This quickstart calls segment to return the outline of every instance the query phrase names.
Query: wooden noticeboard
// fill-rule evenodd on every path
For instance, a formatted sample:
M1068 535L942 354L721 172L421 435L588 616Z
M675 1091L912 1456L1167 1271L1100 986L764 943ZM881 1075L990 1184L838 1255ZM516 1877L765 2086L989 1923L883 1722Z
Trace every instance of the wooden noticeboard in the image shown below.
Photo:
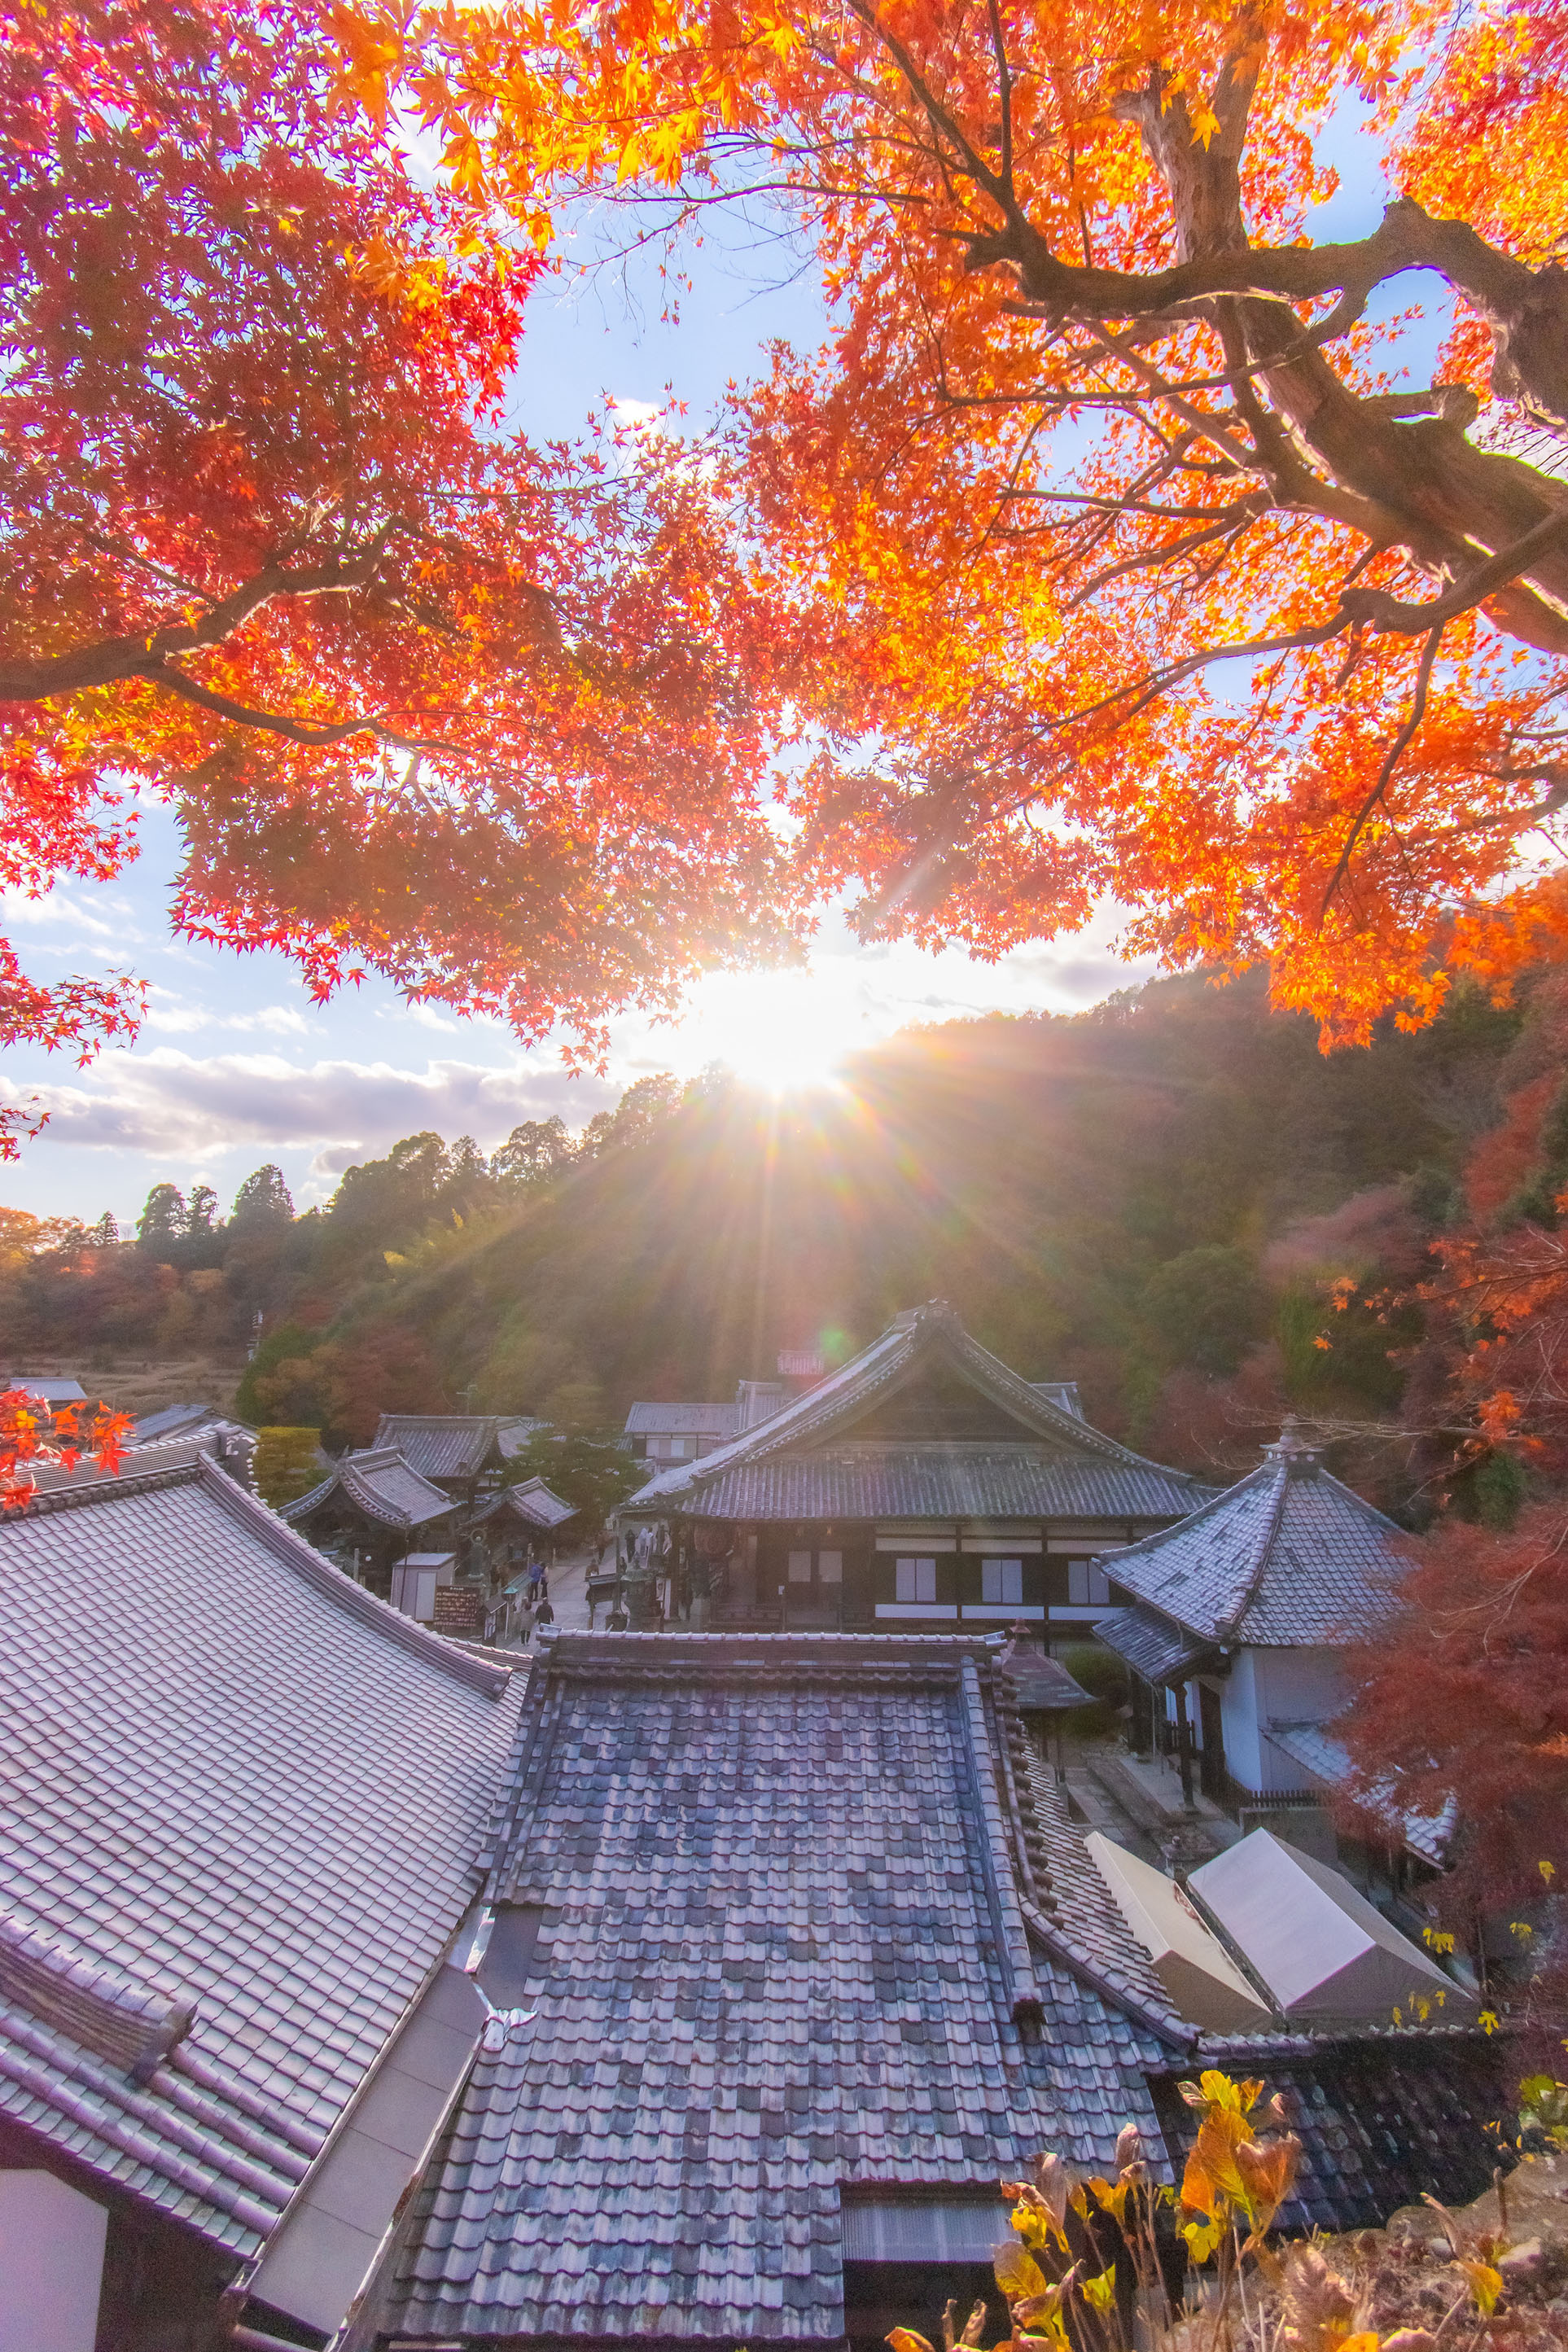
M430 1622L434 1631L450 1635L473 1638L482 1635L485 1615L485 1595L479 1587L447 1585L439 1587L435 1591L433 1614Z

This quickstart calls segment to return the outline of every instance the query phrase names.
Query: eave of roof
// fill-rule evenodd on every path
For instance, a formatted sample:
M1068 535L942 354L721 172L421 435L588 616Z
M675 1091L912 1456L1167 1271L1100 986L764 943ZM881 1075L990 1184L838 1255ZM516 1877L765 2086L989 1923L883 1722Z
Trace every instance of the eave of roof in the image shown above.
M725 1521L802 1521L850 1522L1082 1519L1126 1522L1179 1517L1191 1496L1176 1475L1140 1463L1061 1455L1026 1444L913 1443L834 1450L736 1464L684 1481L673 1489L661 1478L642 1488L624 1508L634 1514L665 1504L690 1517Z
M1092 1636L1112 1651L1145 1680L1157 1685L1185 1680L1197 1666L1214 1655L1215 1645L1140 1605L1108 1612L1094 1622Z
M579 1515L576 1508L549 1488L543 1478L539 1476L502 1489L473 1513L470 1524L477 1528L501 1514L515 1516L529 1525L545 1530L553 1529Z
M463 1478L477 1475L493 1449L500 1452L502 1430L515 1430L519 1417L430 1415L384 1413L379 1420L372 1451L395 1447L421 1476Z
M284 1507L283 1516L292 1524L302 1523L339 1492L363 1514L381 1525L404 1531L447 1516L458 1508L452 1498L416 1472L395 1447L385 1446L343 1456L324 1481Z

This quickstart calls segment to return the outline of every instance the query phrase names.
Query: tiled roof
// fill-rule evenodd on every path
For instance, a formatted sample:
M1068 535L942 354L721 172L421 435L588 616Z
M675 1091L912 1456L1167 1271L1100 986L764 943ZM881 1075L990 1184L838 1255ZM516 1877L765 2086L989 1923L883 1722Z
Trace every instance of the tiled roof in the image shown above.
M0 1664L6 1769L0 1775L0 2114L242 2256L258 2249L372 2062L441 1955L475 1888L478 1858L518 1711L506 1675L435 1637L365 1593L205 1460L192 1466L46 1496L0 1525L6 1626Z
M1047 1712L1081 1707L1092 1704L1091 1695L1076 1680L1062 1663L1031 1639L1011 1641L997 1660L1012 1687L1018 1707L1025 1712Z
M1049 1455L1025 1446L907 1444L849 1449L709 1470L717 1454L682 1475L680 1508L695 1517L724 1520L868 1519L990 1517L1122 1519L1169 1517L1190 1508L1194 1492L1189 1482L1150 1465ZM652 1500L667 1483L660 1478L633 1497L633 1509Z
M651 1480L631 1500L631 1510L668 1508L723 1518L991 1516L1006 1517L1167 1517L1189 1511L1209 1493L1197 1480L1143 1460L1025 1381L972 1339L950 1306L934 1300L902 1315L858 1356L761 1423L691 1464L675 1466ZM929 1365L954 1376L1018 1424L1020 1443L856 1446L854 1424Z
M252 1484L251 1468L257 1444L256 1433L243 1424L215 1417L205 1423L144 1442L138 1436L122 1455L123 1474L146 1475L153 1472L191 1466L202 1454L210 1455L241 1484ZM46 1463L28 1465L33 1483L38 1492L79 1488L101 1483L122 1474L120 1469L105 1469L89 1454L79 1457L72 1468Z
M1351 1768L1347 1752L1326 1725L1306 1722L1284 1724L1270 1722L1264 1727L1266 1738L1313 1778L1331 1789L1340 1787L1349 1779ZM1437 1817L1402 1811L1392 1801L1394 1790L1390 1788L1384 1810L1407 1847L1435 1868L1446 1867L1448 1845L1457 1821L1457 1809L1451 1798Z
M990 2186L1047 2146L1101 2168L1124 2121L1153 2122L1143 2072L1186 2039L1116 1924L1048 1785L1049 1826L1038 1822L1016 1732L985 1643L945 1637L663 1635L560 1635L533 1671L492 1889L496 1900L537 1907L538 1941L513 2000L536 2015L478 2065L425 2198L396 2325L408 2335L480 2339L522 2336L838 2342L844 2333L841 2185ZM1039 2003L1037 2040L1013 2021L1018 2002Z
M1319 2229L1338 2233L1382 2225L1394 2210L1431 2194L1451 2208L1466 2206L1490 2184L1499 2152L1485 2122L1510 2116L1519 2070L1517 2054L1506 2044L1449 2032L1425 2035L1390 2031L1351 2042L1237 2042L1205 2050L1207 2061L1237 2074L1260 2075L1268 2093L1282 2093L1291 2127L1303 2143L1296 2191L1280 2211L1279 2226L1290 2234ZM1169 2147L1184 2153L1194 2136L1195 2119L1173 2079L1164 2080L1156 2092Z
M500 1515L514 1517L531 1528L551 1530L577 1516L576 1508L549 1488L542 1477L536 1477L502 1490L473 1514L471 1524L476 1528Z
M70 1378L44 1375L30 1375L24 1371L0 1374L0 1390L23 1389L30 1395L41 1398L52 1406L64 1406L86 1402L86 1391L79 1381Z
M1186 1677L1195 1664L1209 1654L1215 1645L1205 1639L1196 1638L1147 1609L1137 1606L1109 1611L1094 1622L1093 1636L1121 1656L1135 1672L1152 1684Z
M374 1440L374 1449L395 1448L420 1475L430 1479L476 1477L493 1450L499 1450L501 1432L521 1426L515 1417L415 1415L382 1413Z
M1120 1552L1106 1566L1112 1583L1205 1640L1262 1645L1310 1645L1341 1641L1364 1630L1395 1608L1394 1587L1406 1568L1395 1548L1400 1530L1323 1469L1318 1454L1299 1446L1288 1432L1255 1472L1173 1527Z
M456 1507L450 1496L418 1475L396 1448L389 1445L342 1456L327 1479L284 1507L283 1515L291 1524L301 1525L338 1494L370 1518L396 1529L409 1529L449 1514Z
M682 1434L733 1436L739 1425L739 1406L734 1402L640 1402L632 1403L624 1426L627 1435Z
M1068 1412L1080 1419L1084 1418L1079 1390L1078 1382L1033 1382L1029 1384L1041 1395L1063 1411Z
M1042 1851L1033 1868L1044 1919L1034 1922L1038 1934L1044 1925L1061 1938L1061 1949L1080 1967L1091 1968L1112 2000L1146 2021L1156 2032L1177 2044L1194 2040L1195 2031L1178 2017L1143 1948L1132 1935L1100 1872L1091 1864L1081 1834L1068 1817L1065 1795L1052 1768L1033 1749L1024 1759L1023 1769Z
M149 1414L139 1416L133 1424L132 1444L138 1447L199 1433L225 1423L227 1417L213 1405L201 1403L186 1403L168 1406Z
M497 1444L502 1458L509 1461L516 1458L532 1436L552 1427L548 1422L534 1416L516 1416L502 1419L498 1423Z

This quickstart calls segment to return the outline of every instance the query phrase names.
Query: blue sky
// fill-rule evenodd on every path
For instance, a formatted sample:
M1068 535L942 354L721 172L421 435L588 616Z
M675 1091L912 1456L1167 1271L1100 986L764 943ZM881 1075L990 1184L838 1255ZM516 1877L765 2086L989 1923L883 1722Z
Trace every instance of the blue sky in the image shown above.
M616 1025L607 1078L571 1078L550 1046L524 1053L500 1025L405 1004L388 985L373 982L321 1008L311 1004L291 966L278 956L238 957L172 938L165 906L179 849L171 814L154 803L142 812L142 858L111 884L68 884L38 903L9 898L0 913L28 969L43 978L130 968L151 984L151 1015L137 1043L78 1071L66 1057L17 1053L3 1067L4 1095L37 1094L53 1114L45 1133L0 1173L0 1202L40 1213L132 1218L153 1181L212 1182L225 1202L258 1161L280 1163L300 1205L328 1197L342 1168L422 1128L495 1146L519 1119L557 1113L577 1127L649 1070L690 1074L719 1058L758 1085L806 1082L827 1074L841 1054L907 1025L997 1009L1076 1011L1148 971L1118 960L1110 910L1079 938L981 965L954 950L932 956L905 946L863 950L831 919L823 925L807 973L717 976L700 984L673 1027L631 1018ZM812 279L790 275L790 255L711 240L694 256L678 324L660 319L660 285L651 255L620 272L553 278L536 296L515 397L518 420L541 436L570 436L604 397L657 406L672 392L700 419L733 379L753 374L773 338L815 342L822 320ZM1376 152L1348 111L1325 144L1344 182L1314 226L1323 235L1354 236L1375 223L1384 196ZM1426 381L1444 313L1439 306L1408 341L1412 380ZM1409 303L1413 288L1403 280L1389 310Z

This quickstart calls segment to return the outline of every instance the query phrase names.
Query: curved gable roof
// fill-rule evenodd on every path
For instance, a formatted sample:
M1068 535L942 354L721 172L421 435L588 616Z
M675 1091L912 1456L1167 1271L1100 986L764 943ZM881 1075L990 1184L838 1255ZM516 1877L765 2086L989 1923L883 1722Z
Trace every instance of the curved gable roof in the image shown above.
M717 1500L718 1482L737 1471L777 1473L784 1463L854 1446L857 1423L930 1365L943 1364L1018 1424L1018 1442L1035 1457L1052 1455L1065 1471L1142 1474L1109 1507L1097 1499L1091 1481L1081 1478L1057 1500L1021 1490L1016 1505L1022 1517L1043 1510L1111 1516L1163 1516L1188 1510L1209 1491L1189 1475L1156 1465L1096 1429L1038 1386L1028 1383L972 1338L951 1306L937 1299L899 1316L879 1338L836 1372L754 1427L689 1465L677 1465L649 1482L632 1498L633 1507L705 1496L692 1507L717 1516L731 1516ZM776 1474L762 1481L729 1482L742 1500L753 1485L763 1493L780 1484ZM840 1516L858 1516L852 1477L837 1501ZM929 1446L879 1448L879 1453L929 1454L942 1450L939 1440ZM906 1516L896 1502L871 1499L871 1515ZM959 1505L964 1515L987 1507L973 1498ZM954 1453L976 1456L987 1449L963 1444ZM929 1498L911 1507L917 1512L932 1507Z
M284 1507L283 1516L292 1524L300 1524L338 1494L369 1517L393 1528L408 1529L449 1514L457 1507L451 1497L414 1471L397 1447L388 1445L342 1456L326 1480Z

